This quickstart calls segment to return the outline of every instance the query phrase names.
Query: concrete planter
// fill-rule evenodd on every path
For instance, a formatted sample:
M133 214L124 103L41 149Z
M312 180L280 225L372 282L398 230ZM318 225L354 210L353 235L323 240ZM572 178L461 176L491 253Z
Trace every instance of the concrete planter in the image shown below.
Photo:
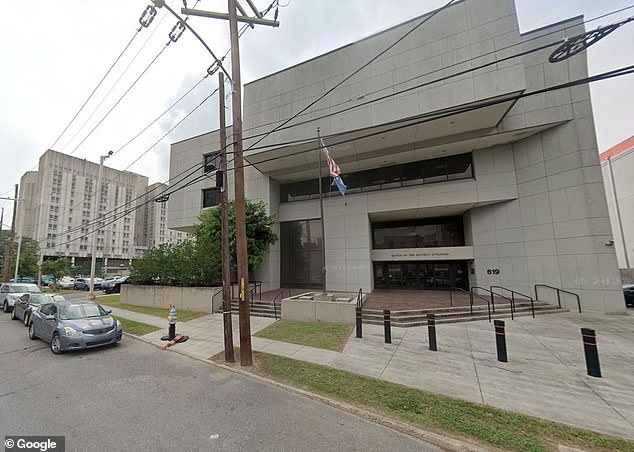
M121 303L125 303L133 305L142 306L159 307L167 309L170 303L175 305L177 310L182 309L210 313L219 309L222 304L222 298L220 295L213 298L215 294L222 291L222 287L179 287L147 285L128 285L121 285Z
M344 293L318 293L310 292L288 298L282 299L281 319L286 320L305 322L320 322L344 324L353 324L355 320L356 294Z

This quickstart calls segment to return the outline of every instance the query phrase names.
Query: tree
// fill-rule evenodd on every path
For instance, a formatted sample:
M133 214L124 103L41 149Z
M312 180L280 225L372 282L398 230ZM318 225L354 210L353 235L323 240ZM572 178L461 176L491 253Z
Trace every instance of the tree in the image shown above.
M208 286L220 284L222 280L221 239L221 207L204 210L199 217L199 224L194 227L194 239L185 241L177 245L163 244L146 251L142 257L134 260L130 269L132 278L136 283L187 286ZM255 270L261 263L270 246L278 240L272 229L275 219L267 214L263 203L246 202L247 246L249 257L249 270ZM235 212L233 202L229 208L230 229L230 252L231 270L236 271L235 224Z
M61 278L64 276L69 275L70 271L70 263L67 258L62 257L56 259L46 260L42 262L41 269L41 273L44 275L52 274L56 280Z
M254 203L247 200L246 205L246 218L248 265L250 271L255 270L260 265L271 245L276 243L278 238L271 228L275 223L274 217L267 215L264 202ZM213 256L212 260L209 265L221 274L221 207L217 206L202 212L199 217L200 223L194 227L194 233L200 252ZM229 206L229 223L230 265L233 272L237 271L235 222L235 206L232 200Z

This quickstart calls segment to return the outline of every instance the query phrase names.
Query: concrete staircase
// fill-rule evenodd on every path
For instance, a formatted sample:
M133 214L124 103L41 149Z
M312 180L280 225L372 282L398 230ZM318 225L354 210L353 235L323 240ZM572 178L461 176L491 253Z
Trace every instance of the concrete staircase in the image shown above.
M272 301L264 301L254 300L250 305L250 316L276 318L275 307ZM231 304L232 308L232 314L236 315L239 313L238 300L232 300ZM279 319L281 316L281 303L279 299L275 302L277 309L277 318Z
M488 320L487 305L473 305L473 314L468 306L413 310L394 311L390 313L392 327L408 327L423 326L427 324L426 316L431 313L435 314L436 324L463 322L481 320ZM362 314L363 323L383 325L384 321L383 310L363 309ZM552 314L568 311L565 309L561 309L545 302L534 302L535 315ZM491 311L491 319L511 319L510 303L496 303L495 314ZM516 301L515 306L514 316L532 316L530 301Z

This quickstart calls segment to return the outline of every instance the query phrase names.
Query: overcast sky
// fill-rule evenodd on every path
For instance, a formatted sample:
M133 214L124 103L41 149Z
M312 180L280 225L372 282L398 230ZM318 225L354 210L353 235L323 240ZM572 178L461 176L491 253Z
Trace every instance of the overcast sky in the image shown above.
M110 150L118 150L155 119L184 93L201 80L212 59L191 33L187 32L175 43L170 44L131 90L133 82L164 47L176 20L162 8L151 26L137 33L138 20L149 0L32 0L24 5L3 0L0 4L0 28L3 32L0 48L0 198L13 196L13 188L23 173L35 169L40 155L55 143L53 149L95 162ZM261 27L247 31L241 39L242 79L245 83L331 50L442 6L447 0L280 0L279 28ZM148 176L151 183L168 179L169 143L218 128L217 98L211 98L164 139L160 138L217 87L217 77L205 80L177 106L107 162L108 166L123 170L145 153L129 170ZM604 150L634 134L631 109L634 104L634 75L592 84L591 89L599 151ZM588 19L629 6L630 0L597 1L593 0L515 0L522 32L581 14ZM589 74L634 64L634 22L630 22L588 50ZM189 22L219 57L229 50L228 22L194 17ZM132 37L132 44L81 114L57 143L57 138ZM589 30L634 15L633 8L586 25ZM227 0L202 0L197 8L226 12ZM4 226L10 224L12 201L0 200L0 207L5 207ZM101 124L96 125L129 88L128 93ZM260 9L265 9L271 0L253 0ZM171 0L171 6L179 12L181 0Z

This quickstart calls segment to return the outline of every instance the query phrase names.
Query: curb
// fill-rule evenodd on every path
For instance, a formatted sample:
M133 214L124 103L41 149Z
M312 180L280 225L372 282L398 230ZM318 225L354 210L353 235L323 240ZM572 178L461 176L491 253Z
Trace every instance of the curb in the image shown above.
M485 452L491 450L458 439L446 437L436 433L418 428L406 423L333 399L285 384L230 366L199 357L185 351L171 348L167 350L212 366L227 370L294 393L325 404L402 433L432 444L445 450L461 452ZM161 346L147 339L124 332L122 333L126 336L153 346L162 350Z

